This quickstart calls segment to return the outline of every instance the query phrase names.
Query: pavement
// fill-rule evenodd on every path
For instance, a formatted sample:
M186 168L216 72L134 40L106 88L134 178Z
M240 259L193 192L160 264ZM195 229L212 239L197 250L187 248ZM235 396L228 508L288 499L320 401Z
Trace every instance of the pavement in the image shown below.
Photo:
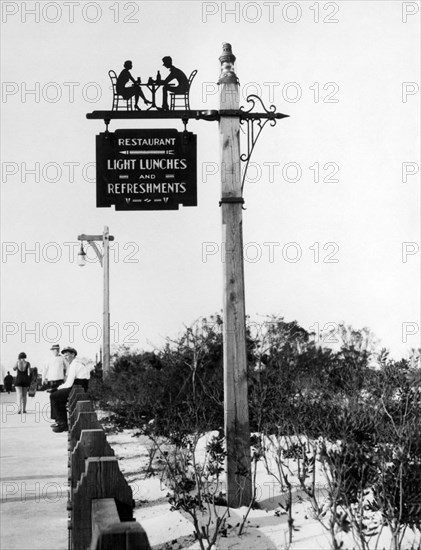
M16 393L0 393L1 412L0 437L0 472L1 492L0 525L1 534L0 543L1 550L68 550L67 513L67 432L56 434L50 428L49 392L37 392L34 398L28 398L27 414L17 414Z

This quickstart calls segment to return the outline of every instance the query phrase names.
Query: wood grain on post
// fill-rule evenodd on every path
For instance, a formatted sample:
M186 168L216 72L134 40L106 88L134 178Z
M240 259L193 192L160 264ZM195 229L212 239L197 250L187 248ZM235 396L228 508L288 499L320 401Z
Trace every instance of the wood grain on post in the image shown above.
M80 479L85 470L85 462L87 458L106 456L114 456L114 452L108 442L103 429L90 429L86 430L82 430L79 440L71 453L71 462L70 466L71 470L71 487L75 487Z
M223 298L224 356L224 396L225 430L227 457L227 498L229 507L238 507L250 504L252 496L249 417L248 404L247 371L243 253L242 220L242 200L240 154L240 122L237 116L225 116L221 113L219 128L220 132L221 172L222 241L225 246L223 261L224 294ZM239 89L238 80L234 70L235 57L232 53L230 44L224 44L221 57L220 94L220 110L239 110Z
M69 451L73 451L77 443L80 438L82 430L94 429L98 429L102 428L102 427L98 420L95 412L80 412L75 423L69 431Z
M110 362L110 317L109 302L110 298L109 283L109 244L110 238L108 226L105 225L103 235L103 371L104 375L109 374Z
M92 531L91 503L92 499L115 498L119 517L121 521L131 521L133 517L133 502L132 491L119 468L117 458L113 457L102 457L100 458L87 458L85 471L82 475L73 492L72 521L72 534L73 550L86 550L91 543Z
M79 386L73 386L73 387L70 394L69 395L67 403L67 408L69 415L74 409L75 405L77 402L82 400L86 400L87 396L87 395L83 388Z
M98 499L92 501L92 540L90 550L150 550L150 546L146 532L138 522L120 522L115 501L114 499Z
M76 395L81 393L85 393L84 388L78 385L73 385L70 391L68 399L68 403L71 403L74 399Z
M73 385L69 394L69 402L76 394L84 392L84 388L79 385Z
M82 400L76 402L72 412L69 412L69 422L68 422L70 429L76 421L80 412L94 412L93 408L93 404L92 401L88 400Z

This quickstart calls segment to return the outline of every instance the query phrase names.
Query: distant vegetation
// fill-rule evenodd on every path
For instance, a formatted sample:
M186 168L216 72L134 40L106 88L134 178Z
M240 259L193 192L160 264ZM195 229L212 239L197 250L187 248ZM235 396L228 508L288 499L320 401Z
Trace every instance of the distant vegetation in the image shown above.
M341 548L338 533L352 531L359 548L368 548L370 540L385 527L389 528L394 550L400 548L406 529L421 530L421 381L418 352L398 361L390 359L387 350L376 351L373 336L368 329L355 330L342 324L335 328L335 350L320 344L314 336L294 322L288 323L278 317L272 317L259 324L248 323L247 334L250 428L254 433L252 455L258 460L267 460L269 449L278 462L276 472L270 471L288 494L289 467L287 457L295 459L294 477L311 501L315 515L331 534L333 548ZM188 327L180 337L154 352L136 352L123 348L114 355L112 373L102 382L96 382L95 395L116 426L136 429L157 441L163 438L176 448L193 450L192 443L205 433L214 430L223 433L223 363L222 346L223 326L221 317L216 315ZM188 510L204 503L185 498L195 487L202 499L209 498L201 485L203 476L193 475L188 488L173 483L172 503ZM320 467L327 482L323 504L316 490L316 462ZM216 439L211 450L223 463L223 453ZM375 525L367 519L375 514L382 520ZM290 509L290 541L293 535L293 517ZM208 549L216 542L208 533ZM221 517L218 530L224 529Z

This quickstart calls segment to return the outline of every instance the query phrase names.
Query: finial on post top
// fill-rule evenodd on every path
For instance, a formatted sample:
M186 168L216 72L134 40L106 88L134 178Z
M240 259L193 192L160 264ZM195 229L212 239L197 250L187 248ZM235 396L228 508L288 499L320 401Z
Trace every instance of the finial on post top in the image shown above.
M222 54L219 58L221 65L221 74L219 79L218 84L225 83L238 83L238 79L235 73L234 65L236 58L232 51L231 44L227 43L223 43L223 49Z

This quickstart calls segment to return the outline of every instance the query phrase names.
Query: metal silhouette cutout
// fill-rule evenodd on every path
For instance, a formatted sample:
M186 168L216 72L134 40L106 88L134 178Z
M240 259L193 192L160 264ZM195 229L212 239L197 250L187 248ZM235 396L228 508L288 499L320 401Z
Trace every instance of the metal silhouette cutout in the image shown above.
M169 70L168 76L163 79L160 70L157 71L156 78L150 77L143 84L141 77L134 78L131 73L133 66L132 60L128 60L124 63L124 67L117 77L116 72L112 69L108 71L112 84L113 96L112 107L112 111L139 111L141 110L138 104L140 98L144 101L145 105L149 105L148 110L165 111L181 109L187 110L190 109L189 95L192 82L198 71L196 69L192 71L189 77L180 69L174 66L170 56L166 56L162 58L164 68ZM157 103L157 94L158 90L162 90L162 105L160 108ZM150 99L147 99L144 92L147 88L151 95Z

